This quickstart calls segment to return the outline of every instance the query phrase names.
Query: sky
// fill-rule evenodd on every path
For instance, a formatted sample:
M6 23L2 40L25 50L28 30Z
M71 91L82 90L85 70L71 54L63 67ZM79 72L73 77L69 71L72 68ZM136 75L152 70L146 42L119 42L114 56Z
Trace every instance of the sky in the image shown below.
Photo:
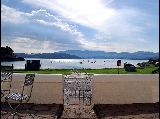
M110 52L133 52L142 51L159 52L159 0L1 0L1 46L9 46L17 53L51 53L59 51L70 50L92 50Z

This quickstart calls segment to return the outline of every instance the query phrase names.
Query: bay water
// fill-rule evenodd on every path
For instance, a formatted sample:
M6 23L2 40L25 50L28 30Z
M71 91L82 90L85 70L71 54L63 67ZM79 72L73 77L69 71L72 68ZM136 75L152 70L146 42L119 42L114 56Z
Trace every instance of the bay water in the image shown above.
M32 58L25 58L25 60L40 60L41 65L41 69L80 69L87 68L94 69L111 68L117 68L117 60L120 60L118 59L48 59ZM11 65L13 64L14 68L15 69L25 69L25 67L26 61L13 61L11 62L1 62L1 65L6 65L4 66ZM125 62L130 63L136 66L137 66L137 63L140 63L148 61L149 60L135 60L121 59L121 64L120 68L123 68Z

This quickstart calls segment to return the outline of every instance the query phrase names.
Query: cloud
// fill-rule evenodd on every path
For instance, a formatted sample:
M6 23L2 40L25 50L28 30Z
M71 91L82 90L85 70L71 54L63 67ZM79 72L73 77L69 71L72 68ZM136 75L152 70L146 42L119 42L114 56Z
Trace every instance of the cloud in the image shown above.
M109 44L106 42L105 44L105 40L109 41L107 40L112 37L109 36L109 35L102 33L97 34L96 33L95 38L94 42L93 40L91 41L86 39L84 35L76 29L72 27L68 24L64 24L63 22L56 23L48 22L42 20L38 20L38 22L42 23L42 24L50 26L54 26L58 27L63 31L67 32L74 36L77 39L74 39L78 42L82 49L93 50L97 49L95 50L109 51L120 51L118 50L124 51L127 49L122 47L122 48L117 47L117 45L113 44ZM128 50L134 50L129 48L128 48ZM101 42L96 41L98 40Z
M80 49L95 50L95 49L99 50L110 51L120 51L118 50L124 51L127 49L125 48L120 48L116 46L118 45L112 44L107 45L108 39L111 39L111 36L109 34L101 32L95 35L95 40L90 40L86 39L83 33L79 31L72 25L65 22L61 19L53 15L52 15L45 10L40 9L40 10L32 12L31 14L32 14L31 16L35 18L35 15L36 16L47 16L48 19L46 20L45 18L41 19L34 19L35 21L44 25L49 26L56 27L61 29L61 31L67 32L71 35L74 36L75 39L74 40L78 43L74 44L66 45L63 45L67 47L68 45L68 49L70 49L69 46L73 48L75 47L72 45L78 45ZM40 18L38 17L36 17L36 18ZM99 42L96 41L99 40ZM60 50L60 47L59 48ZM64 48L63 49L64 51Z
M12 40L10 44L10 45L14 50L15 51L23 52L32 53L36 53L40 52L39 53L43 51L46 52L51 52L50 47L51 47L50 45L50 41L40 41L36 39L29 38L23 37L17 37L13 39Z
M41 46L40 44L39 46L38 44L36 50L30 50L33 51L37 51L46 52L45 48L47 48L50 43L54 47L50 47L49 46L48 51L59 50L63 50L73 48L80 48L81 46L80 42L77 42L81 36L82 36L80 32L79 32L75 29L74 25L71 25L61 19L60 18L49 13L45 10L39 9L40 10L35 10L30 13L26 13L18 11L17 11L13 8L3 5L3 7L9 9L6 15L3 9L2 14L3 12L2 16L3 22L7 23L18 24L14 30L11 34L13 35L12 39L15 39L10 42L7 43L7 44L12 46L16 48L17 50L24 47L21 47L26 44L30 43L32 44L25 46L31 48L32 45L36 44L36 42L42 42ZM19 17L15 17L14 21L11 20L11 17L9 17L9 12L13 13L14 14L19 14ZM47 39L42 39L44 40L43 42L41 37L40 39L41 34L46 35L47 35L46 38L49 37L48 41L45 40ZM54 32L58 27L58 34L62 34L60 36L56 35L57 37L54 36L55 33ZM23 28L31 30L28 32L29 31L24 32L24 34L23 35L21 30ZM37 34L32 34L25 35L28 33L30 33L30 31L32 31ZM6 44L6 41L5 39L1 39L4 41L2 43ZM17 18L19 18L24 22L19 22L19 19ZM6 24L2 27L6 29ZM11 26L7 26L7 27L10 33L9 27ZM14 32L19 28L21 28L18 31ZM29 23L26 27L26 22ZM24 42L20 43L20 41L21 40ZM25 51L31 51L29 50L22 50ZM47 29L46 26L49 26ZM44 30L39 30L39 29L43 29ZM11 27L15 27L14 25ZM45 30L46 28L46 31L42 31ZM44 38L46 37L44 36L43 36ZM16 45L17 47L17 48L15 47ZM22 28L20 27L23 26ZM35 30L36 27L36 32ZM67 37L66 35L67 32ZM63 41L66 40L68 41ZM44 42L44 45L42 45L43 44ZM64 38L63 36L64 34ZM39 47L39 51L38 49Z
M142 43L149 43L151 42L147 39L142 38L138 38L138 41Z
M68 44L66 43L62 44L64 43L60 43L53 41L55 40L48 40L46 39L42 41L36 38L20 37L16 37L12 38L8 39L10 40L2 38L2 46L9 46L17 53L24 53L22 52L27 53L52 53L58 51L68 50L72 50L78 48L79 50L79 44L75 45L75 44L68 43Z
M103 42L108 41L112 39L112 37L109 33L99 32L94 35L94 39L92 40L99 41L105 41Z
M101 26L100 29L101 30L103 31L119 37L134 36L136 34L140 34L144 32L145 31L144 26L145 25L138 25L144 22L144 19L143 18L146 18L146 14L138 10L131 8L123 8L125 9L121 9L117 10L116 14L112 16L113 17L109 19L111 20L106 21L105 25ZM141 22L139 24L135 23L137 22ZM137 21L134 20L136 19ZM142 18L140 18L141 16Z
M2 22L9 22L17 24L23 23L28 21L27 20L24 13L16 10L17 9L12 8L2 4L1 7L1 15L2 19L1 17Z
M38 47L43 46L40 48L41 52L46 52L46 48L51 51L56 50L79 49L97 50L112 51L132 51L145 48L143 46L136 49L135 50L135 46L137 42L143 42L145 45L151 39L147 37L148 33L147 30L149 26L148 24L153 25L153 23L145 19L151 18L149 15L138 9L133 8L129 7L124 7L120 9L110 7L109 4L115 1L113 0L106 0L108 1L100 0L69 0L71 1L65 0L53 0L55 1L48 0L42 1L44 0L33 0L35 1L27 0L23 0L23 2L33 6L35 9L28 13L23 12L7 6L2 4L2 22L15 24L19 24L28 25L29 29L26 33L32 33L37 37L27 37L22 35L14 37L14 39L20 38L25 38L31 39L39 42L41 41L46 45L39 45ZM84 31L79 29L79 26L83 26L87 27L96 31L92 36L88 38L88 36L83 33ZM42 41L42 37L47 41ZM90 32L89 30L84 32ZM55 47L51 47L52 44ZM19 34L22 32L20 30ZM117 44L120 43L121 45Z
M103 25L103 23L115 14L115 10L111 8L107 8L102 0L66 0L56 0L52 1L48 0L43 1L41 0L33 0L35 1L27 0L23 0L24 3L28 3L28 4L40 7L51 10L55 12L61 16L68 19L73 22L89 27L94 28L96 28L102 25ZM111 2L110 0L107 2Z
M113 2L113 0L67 0L56 0L52 1L48 0L43 1L41 0L33 0L35 1L27 0L23 0L23 2L28 4L36 6L41 8L41 7L52 11L57 13L57 14L66 19L75 23L85 26L98 30L103 31L109 31L110 28L113 27L112 30L114 27L119 28L123 28L120 30L124 31L122 30L126 29L125 32L130 32L134 31L137 32L142 30L143 29L139 26L135 25L130 21L134 21L134 18L138 18L140 15L143 19L144 15L140 10L127 7L128 8L117 9L109 7L109 4Z
M150 15L139 9L127 6L128 7L122 7L121 9L117 9L109 6L115 0L68 0L53 0L55 1L45 0L46 1L36 0L33 1L29 0L23 0L23 2L38 7L47 9L56 13L60 16L67 20L77 24L91 28L97 30L98 32L102 32L110 34L110 36L118 38L122 40L128 41L133 39L135 40L136 39L142 35L142 33L146 32L147 24L151 22L146 20L147 19L151 19Z
M56 27L60 29L62 31L67 32L76 39L73 39L78 43L74 45L79 45L82 49L86 49L93 50L96 48L103 50L106 50L106 46L104 44L96 45L100 43L98 43L87 40L81 32L77 30L74 26L69 24L61 19L49 13L45 10L39 9L41 10L33 11L30 13L20 13L23 14L25 16L23 21L25 21L29 22L34 21L41 24L48 26ZM40 41L33 39L31 41L31 38L16 38L16 39L12 41L15 45L11 44L13 47L17 46L22 48L22 46L29 43L30 42L31 44L26 46L26 47L30 47L37 42L41 42ZM45 45L38 45L37 49L41 46L43 48L40 48L41 52L44 51L45 51L43 47L49 46L48 42L50 41L43 41L43 42ZM23 42L24 43L19 43L19 40L22 40ZM64 46L68 46L70 45L65 44L67 45L64 44ZM9 9L14 11L16 11L11 8ZM70 44L72 45L72 49L73 48L73 44ZM31 50L34 51L38 51L38 50ZM58 46L60 46L59 43ZM58 48L61 49L61 47ZM17 10L16 12L18 12ZM26 19L28 20L25 20ZM69 50L69 47L68 48Z

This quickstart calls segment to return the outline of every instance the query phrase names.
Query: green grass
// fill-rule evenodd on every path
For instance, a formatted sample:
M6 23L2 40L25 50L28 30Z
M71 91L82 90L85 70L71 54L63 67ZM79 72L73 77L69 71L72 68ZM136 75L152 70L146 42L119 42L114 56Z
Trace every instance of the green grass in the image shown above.
M42 69L38 71L26 71L22 69L16 69L15 68L14 73L31 73L46 74L67 74L72 72L74 70L70 69ZM77 69L77 71L82 72L84 72L96 74L118 74L118 69L116 68L107 68L105 69ZM137 67L137 71L135 72L127 72L123 69L125 68L120 68L119 71L120 74L152 74L152 71L158 68L159 67L152 66L150 66L145 68L144 69L138 68Z

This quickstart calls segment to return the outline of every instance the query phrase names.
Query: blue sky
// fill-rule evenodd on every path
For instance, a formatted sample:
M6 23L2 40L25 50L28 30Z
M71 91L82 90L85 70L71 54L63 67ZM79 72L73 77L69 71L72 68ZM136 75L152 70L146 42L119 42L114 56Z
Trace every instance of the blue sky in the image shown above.
M65 50L96 50L110 52L128 52L145 51L158 52L159 50L159 0L1 0L1 45L4 46L8 45L16 52L32 53L36 53L53 52Z

